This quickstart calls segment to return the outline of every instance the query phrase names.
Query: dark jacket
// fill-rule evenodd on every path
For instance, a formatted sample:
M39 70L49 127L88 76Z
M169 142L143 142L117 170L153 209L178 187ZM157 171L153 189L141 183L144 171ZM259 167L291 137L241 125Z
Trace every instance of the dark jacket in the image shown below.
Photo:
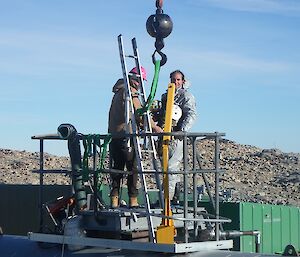
M126 133L125 114L125 86L124 81L123 79L119 79L113 87L112 91L113 91L114 95L111 104L109 113L108 130L109 133ZM130 87L133 101L133 106L135 110L141 108L141 103L138 97L138 91L135 87ZM140 121L136 123L140 123L142 121L138 120ZM130 131L132 131L131 127L130 129L129 127Z

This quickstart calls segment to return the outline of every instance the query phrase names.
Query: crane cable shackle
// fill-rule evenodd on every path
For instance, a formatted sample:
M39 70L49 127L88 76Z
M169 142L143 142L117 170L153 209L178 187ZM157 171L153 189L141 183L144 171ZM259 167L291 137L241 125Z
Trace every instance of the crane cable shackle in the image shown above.
M158 8L162 9L163 1L164 0L156 0L156 8Z
M167 37L172 31L173 27L173 23L170 17L166 14L165 15L162 8L163 2L163 0L156 0L156 13L152 15L147 19L146 26L147 31L149 35L155 38L156 38L155 45L155 50L152 56L153 65L157 62L156 57L156 53L161 56L160 65L163 66L167 61L167 56L161 51L164 47L164 43L163 39Z

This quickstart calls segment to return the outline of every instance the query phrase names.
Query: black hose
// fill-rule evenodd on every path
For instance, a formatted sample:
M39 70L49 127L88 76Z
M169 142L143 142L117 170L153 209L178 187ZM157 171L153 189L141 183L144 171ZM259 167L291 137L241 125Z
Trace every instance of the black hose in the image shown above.
M68 149L71 161L72 173L71 172L72 179L72 183L74 190L75 194L76 206L77 211L81 210L85 208L87 203L87 198L86 193L83 182L82 169L82 164L80 144L80 136L74 126L70 124L61 124L57 129L60 136L64 139L68 140Z

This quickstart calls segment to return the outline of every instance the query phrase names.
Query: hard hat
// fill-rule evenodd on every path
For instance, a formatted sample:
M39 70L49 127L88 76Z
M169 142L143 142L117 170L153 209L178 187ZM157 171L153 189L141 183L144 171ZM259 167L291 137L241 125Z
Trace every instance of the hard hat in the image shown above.
M181 119L182 114L182 110L179 106L174 104L172 110L172 120L177 121L175 122L179 121L180 117Z
M147 81L147 73L145 68L141 66L141 71L143 80ZM138 71L137 67L135 67L128 73L134 74L138 74Z

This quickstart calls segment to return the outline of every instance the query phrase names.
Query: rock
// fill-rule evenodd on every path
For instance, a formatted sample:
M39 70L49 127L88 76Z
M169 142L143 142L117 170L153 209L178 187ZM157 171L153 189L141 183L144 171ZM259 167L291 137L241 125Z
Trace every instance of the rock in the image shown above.
M220 191L231 189L231 201L248 201L262 203L300 206L300 172L299 153L284 153L277 149L261 149L257 147L248 145L242 145L223 138L220 142L220 163L221 169L226 171L220 177ZM8 149L0 149L0 183L9 184L39 184L39 174L31 172L39 168L39 152L32 153L24 151L16 151ZM201 155L201 166L204 170L213 168L214 160L214 141L206 139L197 141L197 150ZM70 162L68 157L61 157L44 153L44 169L70 169ZM70 179L68 176L56 174L45 174L44 179L44 184L70 184ZM209 184L213 187L215 183L213 174L205 174ZM198 186L205 185L202 176L198 174L197 179ZM109 183L109 176L103 175L103 183ZM189 189L192 189L192 176L189 176ZM153 183L152 179L148 177L146 182ZM191 157L189 161L190 169L192 166ZM150 161L145 165L150 168ZM104 165L108 166L108 160L106 160ZM188 153L192 154L191 147Z
M39 169L39 153L32 153L24 151L18 151L6 149L0 149L0 183L9 184L39 184L39 174L31 172L35 170ZM65 157L60 157L44 153L45 158L44 169L70 169L69 158ZM71 179L63 175L59 174L44 174L44 184L53 184L53 180L57 184L69 184Z

